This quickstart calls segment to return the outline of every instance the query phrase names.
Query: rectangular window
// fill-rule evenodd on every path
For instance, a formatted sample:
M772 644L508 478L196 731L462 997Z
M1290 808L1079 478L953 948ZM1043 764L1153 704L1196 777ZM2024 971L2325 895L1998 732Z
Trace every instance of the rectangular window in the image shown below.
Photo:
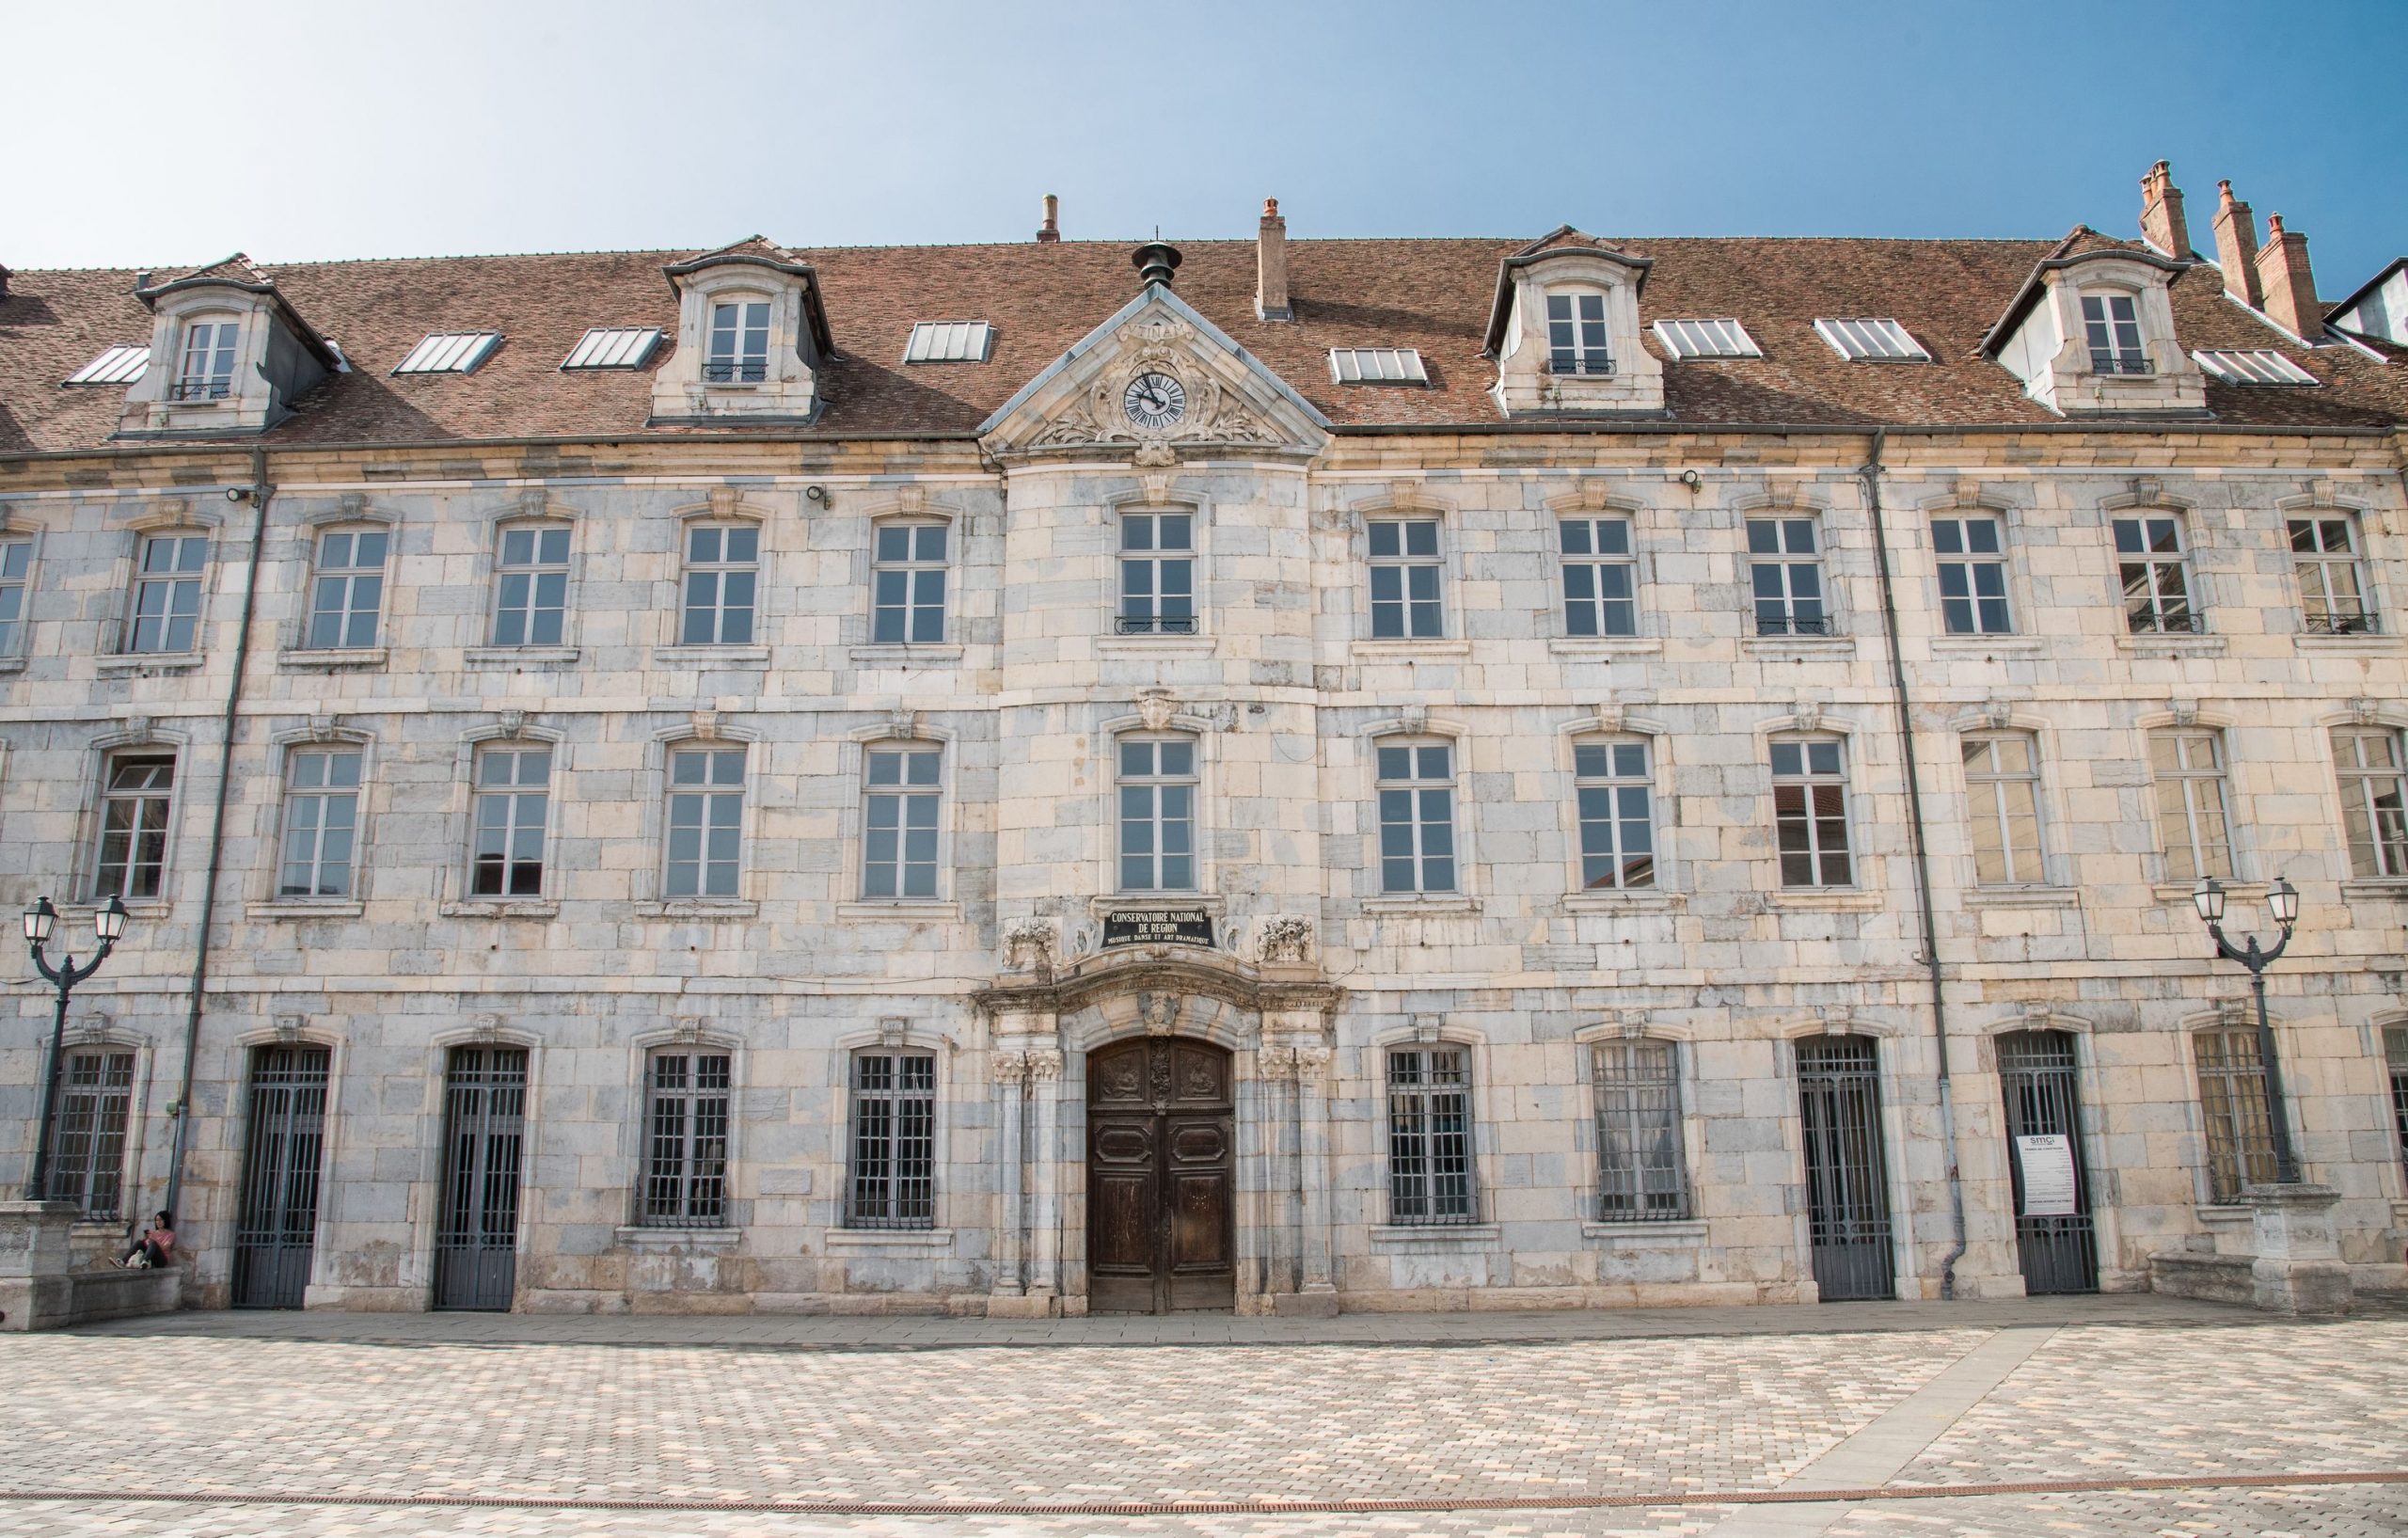
M473 373L503 341L498 332L434 333L424 338L392 371L395 375L436 373Z
M735 898L738 894L745 753L744 749L683 749L671 752L665 894L670 898Z
M1608 1222L1678 1219L1687 1215L1674 1045L1666 1040L1596 1042L1592 1048L1600 1174L1598 1219Z
M1583 889L1592 891L1648 889L1656 885L1652 820L1652 782L1646 743L1637 740L1576 744L1576 793L1578 813Z
M1373 639L1439 638L1444 635L1439 563L1439 525L1435 519L1374 519L1368 523L1372 630Z
M934 1226L934 1121L935 1059L929 1054L866 1053L853 1056L851 1153L845 1226L863 1229L928 1229Z
M340 898L351 896L362 756L358 750L344 748L296 748L288 753L278 896L286 898Z
M1767 636L1831 634L1831 626L1825 602L1815 521L1811 518L1750 518L1745 521L1756 634Z
M1758 357L1763 354L1737 319L1702 319L1698 320L1658 320L1653 329L1674 360L1709 357Z
M1428 384L1425 364L1418 348L1332 348L1328 353L1333 382L1342 384Z
M1945 628L1950 635L1992 635L2011 632L2002 524L1997 517L1983 515L1936 517L1931 524Z
M168 821L176 766L172 754L131 753L110 757L104 768L104 784L92 897L98 902L113 896L130 899L154 898L160 896L168 841Z
M750 644L754 635L754 610L758 577L759 530L752 524L690 526L688 531L683 624L679 638L682 644Z
M240 321L230 320L221 322L200 321L186 325L179 374L171 388L172 398L179 401L225 399L233 393L232 383L241 327Z
M501 531L497 574L495 620L492 643L496 646L557 646L562 645L571 531L566 526L542 525L508 528Z
M539 896L542 893L551 753L549 749L491 749L477 756L471 895L489 896Z
M647 363L663 336L662 327L594 327L586 331L571 353L560 366L562 371L640 369Z
M1597 293L1551 293L1546 296L1549 351L1549 373L1560 375L1608 375L1613 372L1608 344L1605 296Z
M938 852L941 799L939 749L875 749L866 753L863 896L867 899L935 899L938 895Z
M943 362L986 362L990 355L994 331L990 324L983 321L959 322L918 322L912 326L903 361L907 364Z
M26 636L25 626L32 542L24 539L0 540L0 658L16 656Z
M1393 895L1452 893L1456 888L1451 759L1450 744L1382 745L1377 748L1377 762L1383 891Z
M2226 791L2220 734L2209 729L2167 728L2151 732L2149 738L2150 762L2158 797L2160 836L2166 859L2166 879L2175 882L2190 882L2208 876L2230 879L2232 872Z
M2378 627L2368 601L2368 587L2351 519L2345 517L2289 519L2288 526L2295 571L2301 591L2305 629L2311 634L2354 634L2374 632Z
M1896 320L1885 318L1822 319L1814 321L1815 331L1843 357L1851 361L1927 361L1930 356Z
M209 544L208 536L198 534L147 535L140 541L128 651L134 653L187 653L195 649L198 616Z
M1782 883L1785 887L1844 887L1852 882L1846 785L1840 742L1832 737L1777 740L1770 747Z
M2130 630L2136 632L2193 633L2205 628L2192 602L2181 519L2171 515L2156 515L2112 520Z
M1476 1221L1472 1177L1466 1053L1459 1047L1391 1051L1387 1056L1389 1134L1390 1222L1398 1226L1468 1224Z
M384 530L329 531L320 536L307 644L309 649L367 648L376 643L388 537Z
M676 1051L653 1054L647 1077L647 1150L641 1220L645 1227L716 1228L726 1223L726 1163L731 1089L731 1058L728 1054Z
M1636 634L1636 576L1630 519L1620 517L1583 517L1559 519L1566 634L1575 637L1632 636Z
M63 1057L50 1157L47 1199L74 1203L87 1219L117 1218L121 1208L124 1156L135 1060L131 1051L104 1050L71 1050Z
M2038 775L2034 739L2025 733L1997 733L1965 737L1960 743L1969 801L1969 821L1979 885L2039 884L2044 881L2037 806Z
M759 383L767 378L769 305L761 299L718 302L712 308L706 361L703 364L703 378L709 383Z
M150 350L148 344L117 344L108 347L62 383L67 386L119 386L132 384L147 372Z
M1195 891L1196 883L1195 853L1195 803L1197 783L1195 741L1190 738L1123 738L1118 741L1120 887L1125 892Z
M2243 1186L2273 1181L2275 1167L2265 1080L2258 1036L2254 1027L2215 1027L2194 1033L2212 1202L2237 1202Z
M2095 373L2110 374L2145 375L2153 372L2138 327L2135 299L2126 294L2083 295L2081 303L2091 366Z
M874 534L872 641L879 644L943 642L945 630L948 526L941 523L878 525Z
M2314 386L2320 383L2317 377L2288 358L2285 355L2273 350L2248 350L2241 351L2197 351L2193 356L2201 368L2223 383L2242 386Z
M2390 1026L2384 1030L2391 1101L2399 1153L2404 1167L2408 1167L2408 1026Z
M2408 880L2408 775L2399 733L2382 728L2341 728L2331 734L2344 814L2344 823L2353 876L2364 880Z
M1120 634L1196 634L1196 627L1194 588L1193 515L1182 513L1131 513L1120 515L1120 595L1117 628Z

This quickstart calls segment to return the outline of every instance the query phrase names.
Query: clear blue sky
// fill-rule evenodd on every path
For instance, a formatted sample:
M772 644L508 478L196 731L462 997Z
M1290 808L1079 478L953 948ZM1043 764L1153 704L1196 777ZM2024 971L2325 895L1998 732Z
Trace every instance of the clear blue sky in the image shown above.
M2080 6L1834 1L1479 5L1309 3L660 4L534 0L115 5L0 0L0 41L14 64L0 109L9 163L0 201L0 262L15 266L176 264L243 249L262 260L716 245L757 230L798 246L1024 240L1045 192L1059 192L1070 238L1247 236L1265 194L1280 196L1294 236L1535 235L1561 221L1608 234L2055 235L2077 221L2133 233L2142 171L2169 156L2205 250L2218 177L2310 238L2321 290L2336 297L2408 247L2408 3L2200 0Z

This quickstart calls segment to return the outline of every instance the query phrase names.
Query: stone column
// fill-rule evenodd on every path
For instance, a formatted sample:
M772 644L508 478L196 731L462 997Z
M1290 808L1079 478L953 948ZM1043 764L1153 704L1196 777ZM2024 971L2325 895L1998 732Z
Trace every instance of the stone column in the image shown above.
M1057 1311L1061 1288L1062 1152L1059 1147L1064 1059L1057 1047L1032 1048L1026 1055L1034 1103L1036 1158L1032 1258L1027 1293L1031 1300L1044 1299L1047 1312Z
M2354 1297L2351 1274L2339 1256L2331 1214L2339 1194L2328 1185L2303 1183L2247 1185L2241 1199L2254 1209L2255 1259L2252 1270L2258 1308L2286 1314L2343 1314L2350 1311Z
M997 1194L992 1293L995 1298L1018 1299L1022 1292L1022 1234L1025 1225L1023 1192L1023 1107L1028 1061L1023 1052L997 1050L991 1059L997 1113L997 1145L993 1156Z
M1296 1048L1294 1093L1297 1111L1297 1138L1300 1171L1300 1237L1301 1280L1298 1293L1282 1311L1315 1316L1334 1316L1339 1309L1333 1274L1332 1258L1326 1074L1333 1055L1328 1046L1314 1044Z

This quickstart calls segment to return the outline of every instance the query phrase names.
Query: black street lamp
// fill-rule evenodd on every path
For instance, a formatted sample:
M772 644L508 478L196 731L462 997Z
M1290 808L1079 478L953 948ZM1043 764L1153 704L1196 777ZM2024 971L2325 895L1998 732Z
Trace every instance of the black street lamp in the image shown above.
M2275 1165L2275 1183L2295 1185L2302 1179L2291 1142L2287 1105L2277 1058L2276 1044L2268 1021L2264 970L2282 955L2291 938L2299 911L2299 894L2286 880L2278 877L2266 897L2270 912L2282 935L2271 949L2261 951L2257 936L2247 936L2245 948L2237 948L2225 937L2222 927L2226 898L2220 881L2211 877L2200 880L2194 891L2194 902L2222 957L2241 963L2251 973L2256 1004L2258 1048L2264 1075L2268 1115Z
M70 952L54 967L43 954L58 915L46 895L24 913L24 931L35 965L41 975L56 987L56 999L40 1129L25 1198L37 1202L44 1199L62 1066L64 1028L72 988L97 974L126 928L129 913L117 896L94 914L94 930L99 948L88 963L79 967Z

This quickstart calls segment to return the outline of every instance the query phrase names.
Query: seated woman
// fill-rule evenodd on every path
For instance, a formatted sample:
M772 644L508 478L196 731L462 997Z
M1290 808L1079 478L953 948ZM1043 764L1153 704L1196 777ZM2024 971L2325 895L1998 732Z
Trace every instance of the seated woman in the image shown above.
M171 1264L175 1238L170 1212L163 1210L156 1213L152 1224L117 1262L120 1267L140 1268L158 1268Z

